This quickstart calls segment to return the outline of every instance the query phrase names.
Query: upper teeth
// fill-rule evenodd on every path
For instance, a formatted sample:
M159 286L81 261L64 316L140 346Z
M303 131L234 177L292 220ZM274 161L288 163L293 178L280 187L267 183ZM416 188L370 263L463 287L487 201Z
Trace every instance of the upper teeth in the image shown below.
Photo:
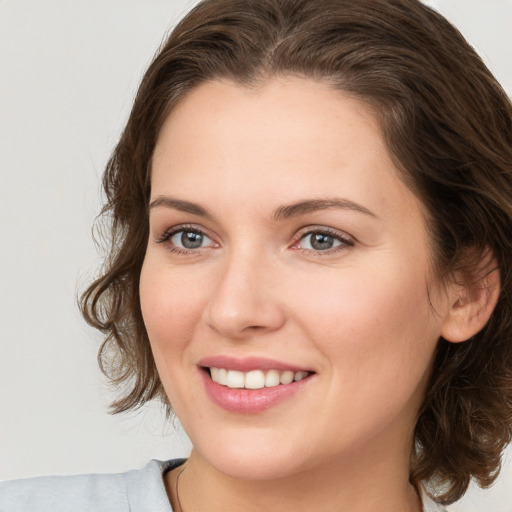
M308 375L308 371L298 371L300 372L287 371L269 370L265 372L261 370L253 370L248 372L244 372L232 370L227 370L223 368L216 368L212 367L210 370L211 377L214 382L233 388L260 389L266 387L274 387L280 384L289 384L294 381L300 381Z

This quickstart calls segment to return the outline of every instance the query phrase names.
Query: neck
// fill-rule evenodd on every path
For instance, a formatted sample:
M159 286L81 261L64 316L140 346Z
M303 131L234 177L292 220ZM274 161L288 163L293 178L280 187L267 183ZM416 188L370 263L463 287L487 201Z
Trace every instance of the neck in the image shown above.
M408 481L409 458L396 458L384 461L381 453L374 453L363 456L359 453L357 458L348 457L343 461L323 461L322 465L286 477L269 480L241 480L220 472L203 458L197 451L193 451L182 474L180 467L168 475L166 484L174 511L179 512L237 510L245 512L269 511L276 512L286 511L303 512L314 510L338 512L344 510L355 512L374 512L391 509L396 512L418 512L422 509L417 494Z

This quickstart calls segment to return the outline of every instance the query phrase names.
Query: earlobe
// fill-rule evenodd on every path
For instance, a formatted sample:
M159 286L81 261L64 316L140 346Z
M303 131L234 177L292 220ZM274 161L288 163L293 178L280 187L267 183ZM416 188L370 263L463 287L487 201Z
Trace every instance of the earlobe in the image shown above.
M441 335L447 341L455 343L466 341L479 332L486 324L490 318L498 301L500 290L500 275L494 258L485 258L489 264L485 265L487 271L479 279L467 284L454 284L451 290L451 303L442 326Z

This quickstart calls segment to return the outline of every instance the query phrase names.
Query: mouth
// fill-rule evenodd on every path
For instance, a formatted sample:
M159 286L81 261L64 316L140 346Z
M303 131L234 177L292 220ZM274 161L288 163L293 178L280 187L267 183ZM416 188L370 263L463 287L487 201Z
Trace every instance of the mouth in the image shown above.
M257 369L245 372L223 368L211 367L204 369L209 372L210 378L216 383L234 389L250 389L254 390L266 388L271 388L283 385L288 385L294 382L298 382L308 377L313 372L305 371L299 371L270 369L265 371Z
M314 380L315 372L307 369L263 358L254 358L240 359L222 356L203 359L198 364L207 395L213 403L230 412L249 414L259 413L288 400Z

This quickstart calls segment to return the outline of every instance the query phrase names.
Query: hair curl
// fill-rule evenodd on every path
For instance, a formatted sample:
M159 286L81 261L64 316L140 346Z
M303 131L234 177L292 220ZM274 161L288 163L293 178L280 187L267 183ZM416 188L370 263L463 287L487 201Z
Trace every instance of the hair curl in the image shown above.
M480 333L464 343L454 344L440 339L427 392L416 426L414 455L411 464L411 482L423 480L436 484L439 503L451 503L463 495L472 477L482 486L489 486L499 473L501 453L512 437L512 105L506 94L461 34L440 15L416 0L205 0L196 6L177 26L157 54L142 80L128 123L108 163L103 180L107 200L102 212L110 218L111 246L102 274L82 295L81 308L86 321L107 335L98 356L102 370L116 384L123 385L124 393L112 406L114 412L126 411L156 397L166 400L155 366L141 314L139 298L139 279L148 237L148 209L151 160L159 130L173 106L194 87L208 80L224 77L249 86L270 76L292 74L319 79L374 106L389 150L405 181L426 206L436 272L441 277L451 276L455 270L473 276L471 262L464 259L470 249L476 263L492 250L500 272L501 294L490 321Z

